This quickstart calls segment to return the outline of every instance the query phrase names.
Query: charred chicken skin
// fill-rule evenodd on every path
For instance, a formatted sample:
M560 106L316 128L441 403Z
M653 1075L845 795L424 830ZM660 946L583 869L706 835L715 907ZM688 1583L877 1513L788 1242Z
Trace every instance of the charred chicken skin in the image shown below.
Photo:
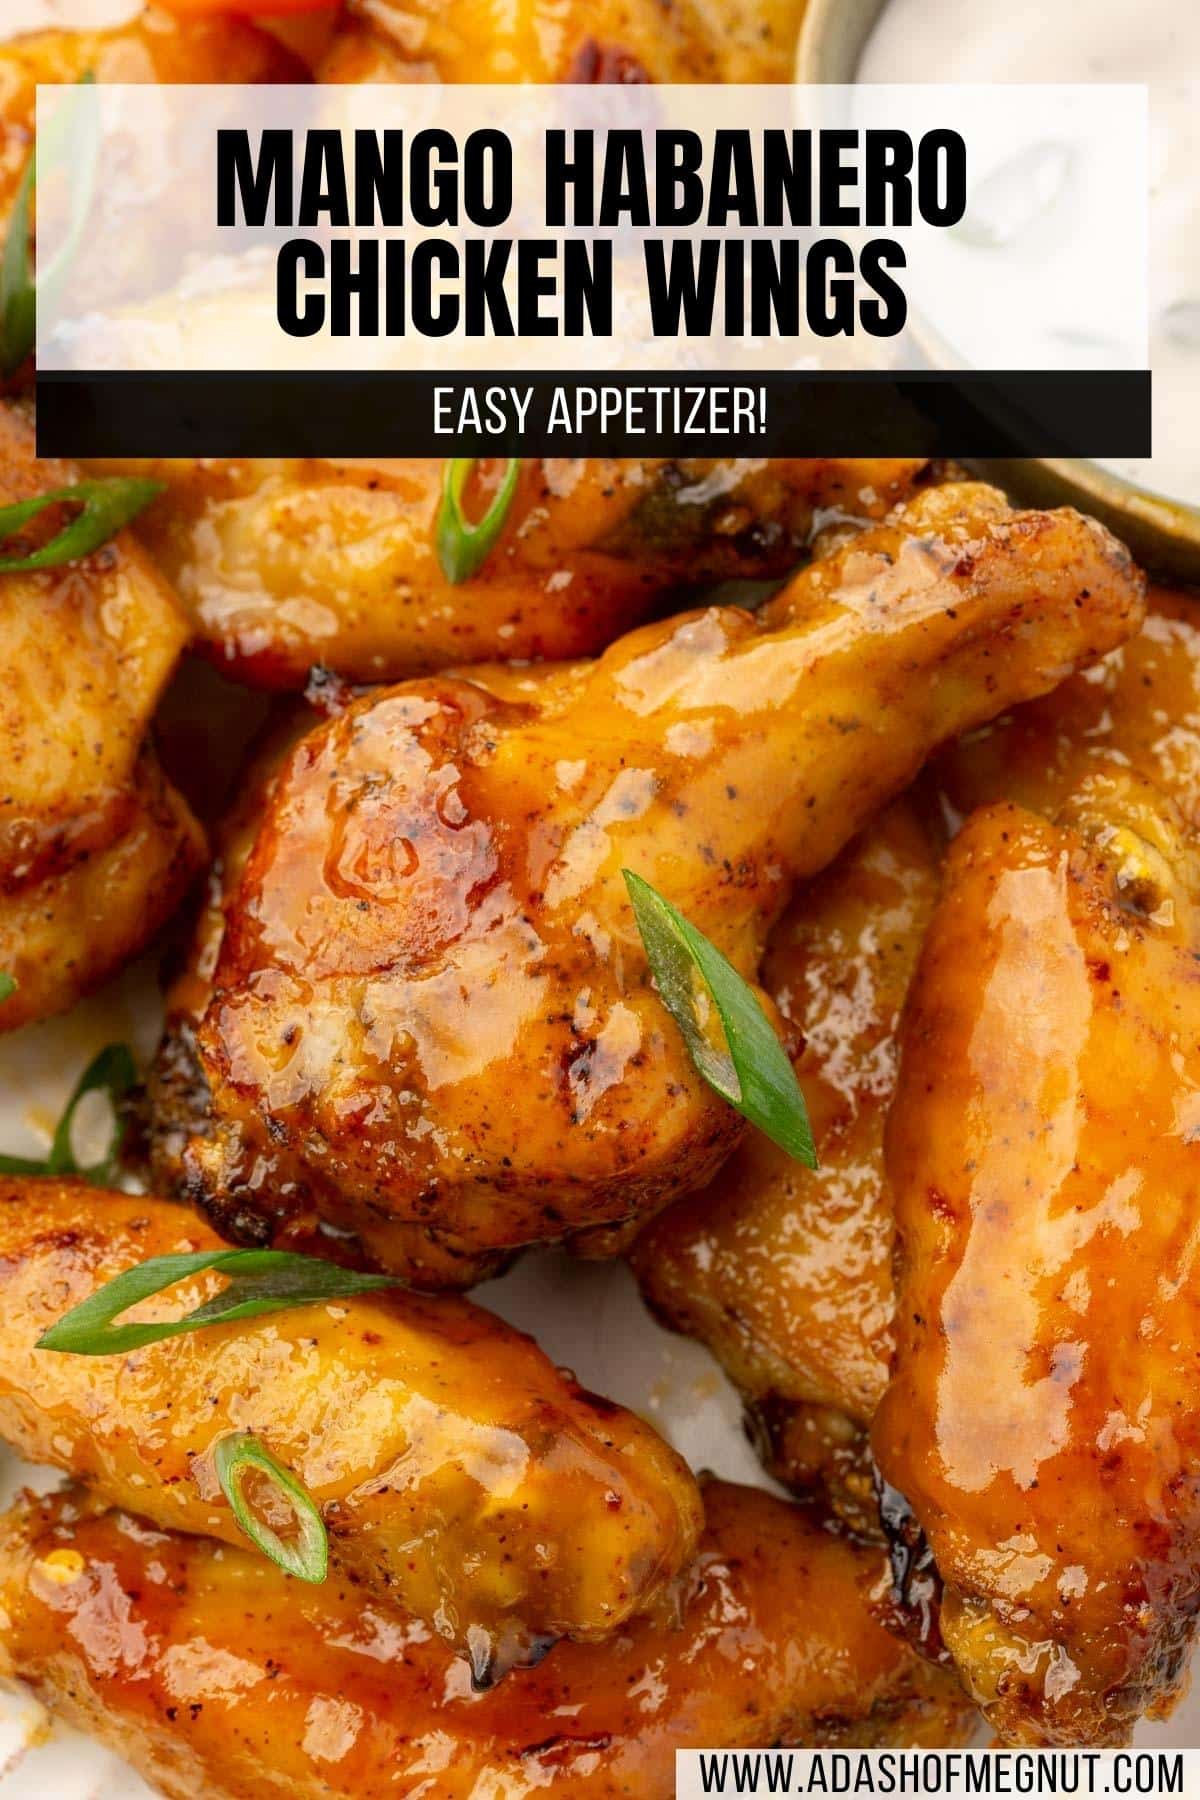
M516 672L485 669L369 694L301 741L273 784L226 923L197 1047L212 1099L213 1129L189 1142L184 1158L195 1196L255 1211L255 1193L306 1192L335 1223L365 1233L383 1221L417 1222L471 1255L636 1223L713 1174L739 1138L742 1121L702 1081L652 984L620 872L626 865L647 878L750 976L794 882L821 869L938 744L1120 643L1139 622L1142 590L1125 553L1099 528L1071 513L1011 513L995 490L969 483L935 490L802 574L760 613L713 608L631 633L595 663Z
M712 1481L705 1490L707 1525L698 1557L651 1616L636 1622L604 1646L559 1643L535 1669L521 1669L487 1693L473 1692L465 1670L426 1629L385 1615L334 1577L321 1589L304 1588L259 1558L196 1538L155 1530L120 1513L99 1513L80 1495L23 1500L0 1527L0 1665L21 1676L53 1711L106 1739L172 1800L338 1800L477 1800L483 1793L585 1800L669 1800L675 1791L675 1749L698 1745L939 1745L963 1742L972 1718L956 1683L922 1663L874 1620L867 1594L883 1573L881 1556L831 1532L821 1518L756 1491Z
M303 687L315 663L353 681L377 683L489 658L563 658L595 653L655 609L672 589L738 577L784 577L804 556L815 513L831 509L876 519L909 489L923 465L918 461L744 459L698 462L535 458L524 463L500 538L477 574L455 586L438 561L437 524L445 466L440 459L400 461L129 462L96 464L97 471L146 473L166 482L168 490L140 520L140 531L192 617L199 647L237 678L270 687ZM485 513L507 468L503 459L476 465L463 500L469 517Z
M302 1482L323 1514L335 1567L367 1597L413 1614L468 1657L482 1682L561 1635L599 1639L645 1608L693 1553L702 1513L695 1483L677 1456L636 1417L581 1390L524 1336L464 1301L377 1293L221 1325L117 1355L92 1357L35 1349L36 1339L54 1320L117 1274L151 1257L224 1246L180 1206L53 1181L9 1180L0 1185L0 1434L30 1460L68 1469L107 1499L155 1522L237 1543L245 1542L213 1471L213 1447L230 1431L250 1431ZM219 1276L202 1273L136 1310L135 1318L176 1318L222 1286Z
M1196 1096L1200 1075L1200 923L1197 856L1173 804L1122 763L1096 763L1055 822L1004 802L975 813L955 841L905 1014L898 1088L888 1124L887 1161L901 1247L895 1375L876 1418L873 1440L882 1475L905 1496L926 1536L943 1583L940 1632L972 1694L1005 1739L1025 1742L1122 1743L1143 1711L1165 1711L1177 1694L1200 1600L1200 1513L1195 1475L1200 1448L1193 1375L1200 1335L1193 1266L1200 1187Z
M0 967L16 979L16 989L0 1006L0 1031L65 1009L140 950L179 903L205 855L202 835L180 795L165 780L148 737L151 717L186 640L186 627L169 590L130 532L124 532L89 556L66 566L32 573L0 573L0 630L7 672L0 698L0 745L5 773L0 798ZM32 428L17 409L0 406L0 506L72 484L79 475L63 462L34 461Z

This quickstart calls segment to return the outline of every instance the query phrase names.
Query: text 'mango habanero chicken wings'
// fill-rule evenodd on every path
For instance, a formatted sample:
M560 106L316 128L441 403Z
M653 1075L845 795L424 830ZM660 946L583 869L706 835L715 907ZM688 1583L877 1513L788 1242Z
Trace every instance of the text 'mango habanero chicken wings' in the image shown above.
M653 883L750 978L794 881L821 868L939 743L1104 653L1138 626L1142 588L1125 552L1102 529L1072 513L1012 513L994 489L968 484L932 490L799 576L759 614L715 607L633 632L593 663L519 671L483 669L370 693L301 740L277 775L227 916L209 1004L196 1036L213 1116L184 1152L191 1193L201 1201L269 1210L273 1192L305 1190L328 1216L377 1247L389 1223L420 1224L468 1255L593 1232L592 1250L611 1251L647 1215L712 1174L740 1136L741 1119L701 1081L652 984L620 874L626 865Z
M51 1709L104 1739L174 1800L284 1800L479 1800L485 1793L511 1800L672 1800L676 1748L773 1744L938 1746L964 1742L974 1718L953 1678L926 1665L874 1620L868 1596L883 1574L883 1555L834 1532L820 1515L752 1490L712 1481L704 1489L707 1525L697 1558L650 1614L601 1645L559 1643L534 1669L518 1669L486 1692L472 1692L467 1670L422 1626L387 1615L334 1575L319 1589L292 1580L261 1558L198 1538L162 1532L71 1493L21 1501L0 1525L0 1669L20 1675Z
M224 1247L206 1225L175 1204L100 1191L79 1182L3 1179L0 1190L0 1435L30 1460L68 1469L109 1501L163 1525L243 1543L211 1460L217 1440L231 1431L251 1431L302 1483L325 1519L333 1567L375 1602L411 1613L469 1659L482 1682L560 1637L601 1638L644 1609L692 1556L702 1516L695 1481L675 1453L634 1415L579 1388L523 1335L463 1300L379 1292L215 1326L118 1354L87 1356L34 1348L43 1330L117 1274L155 1256ZM136 1310L134 1318L177 1318L221 1287L218 1276L203 1272Z

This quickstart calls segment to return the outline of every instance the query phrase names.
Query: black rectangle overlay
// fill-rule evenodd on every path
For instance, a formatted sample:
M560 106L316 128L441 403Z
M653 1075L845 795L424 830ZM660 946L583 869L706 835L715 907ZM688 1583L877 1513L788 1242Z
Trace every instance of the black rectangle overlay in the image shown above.
M774 372L756 376L679 372L652 374L569 372L525 374L404 372L49 372L38 375L37 441L39 454L90 458L138 456L280 457L284 456L575 455L949 456L1140 457L1151 453L1151 377L1148 371ZM435 392L449 388L458 396L466 389L532 390L524 430L511 419L500 431L435 429ZM648 430L630 431L621 417L605 426L595 413L574 427L575 403L595 389L608 389L624 403L631 390L652 390L639 402ZM721 392L737 388L754 393L753 430L742 423L717 427ZM556 388L565 394L573 428L550 429Z

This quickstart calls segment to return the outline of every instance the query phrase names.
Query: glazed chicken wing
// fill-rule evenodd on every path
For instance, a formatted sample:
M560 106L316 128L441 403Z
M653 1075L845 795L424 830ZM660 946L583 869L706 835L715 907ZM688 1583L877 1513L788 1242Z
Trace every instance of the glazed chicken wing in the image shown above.
M312 711L298 703L269 725L243 773L236 805L225 818L187 956L167 987L164 1032L147 1080L147 1103L142 1110L150 1185L154 1192L182 1200L189 1196L184 1154L192 1140L213 1130L208 1087L198 1060L195 1034L212 997L212 981L230 908L253 843L264 796L283 758L312 722ZM364 1237L340 1228L332 1234L310 1196L283 1182L248 1208L243 1194L207 1194L206 1213L223 1237L242 1244L273 1243L279 1247L358 1263L371 1261L403 1271L406 1284L423 1291L465 1289L502 1272L512 1257L504 1251L469 1253L456 1249L416 1222L369 1220Z
M804 573L758 615L714 608L633 633L592 664L416 683L366 696L301 741L275 781L228 917L197 1046L213 1104L213 1125L184 1155L195 1196L269 1213L279 1193L308 1192L333 1220L365 1237L391 1220L427 1225L456 1249L474 1253L635 1223L712 1174L740 1136L741 1119L702 1082L652 984L620 870L632 867L675 903L750 977L793 882L821 868L938 743L1109 649L1137 626L1141 591L1126 554L1101 529L1072 514L1011 513L995 491L971 484L939 489Z
M883 1163L883 1125L895 1086L896 1026L935 896L943 844L938 815L953 829L976 805L1005 796L1053 813L1095 763L1117 756L1144 770L1183 808L1193 828L1200 817L1200 620L1194 599L1152 588L1142 631L1097 665L950 746L932 765L931 778L870 826L824 877L804 887L773 935L763 967L764 985L800 1039L796 1065L812 1117L822 1168L806 1173L757 1134L743 1144L704 1193L679 1201L641 1235L632 1260L645 1296L662 1320L707 1344L750 1403L755 1433L773 1473L799 1489L825 1484L840 1507L865 1526L875 1508L861 1442L886 1384L890 1351L892 1210Z
M698 1559L657 1611L602 1647L560 1643L536 1669L519 1670L487 1693L472 1693L465 1671L427 1631L383 1615L337 1580L307 1590L263 1561L195 1538L155 1531L120 1514L97 1514L79 1497L25 1498L0 1527L0 1665L26 1680L52 1710L106 1739L173 1800L386 1800L479 1800L484 1793L510 1800L671 1800L676 1749L688 1746L946 1744L962 1742L971 1721L960 1690L873 1621L866 1591L881 1576L880 1557L830 1533L820 1518L755 1491L713 1482L705 1490L708 1523Z
M906 1498L927 1538L944 1585L940 1631L969 1689L1007 1740L1074 1744L1124 1742L1143 1710L1164 1711L1178 1692L1200 1598L1199 1418L1193 1377L1200 1345L1195 1262L1200 1201L1200 922L1197 856L1173 804L1121 763L1095 764L1057 823L1003 802L975 814L955 841L904 1018L899 1083L888 1126L887 1159L901 1245L896 1373L875 1421L874 1448L883 1476Z
M766 82L791 81L804 0L683 0L666 9L652 0L608 0L601 6L568 0L510 0L502 7L461 0L349 0L348 17L318 71L319 80L339 82L433 80L456 82Z
M822 1483L860 1525L872 1521L874 1500L863 1440L887 1382L892 1345L892 1210L883 1175L883 1127L895 1082L896 1036L903 1000L936 894L941 848L916 802L907 795L875 820L824 875L803 887L772 935L762 971L763 984L798 1040L795 1068L807 1101L821 1167L807 1171L760 1133L750 1133L704 1192L681 1199L641 1233L631 1258L644 1296L663 1322L703 1342L716 1355L750 1406L756 1434L776 1475L799 1489Z
M135 539L126 531L82 561L32 574L0 573L0 633L7 676L0 694L0 747L5 773L0 799L0 967L17 979L16 991L0 1006L0 1030L61 1010L108 976L147 942L180 900L204 855L202 836L182 799L164 778L147 737L152 713L186 639L186 628L169 590ZM0 407L0 505L25 499L78 479L68 464L34 461L32 430L17 410Z
M1194 595L1151 586L1142 630L1096 666L1063 682L1054 692L986 725L948 748L932 769L943 809L952 824L980 805L1005 797L1036 810L1054 810L1097 762L1117 757L1142 773L1179 806L1191 831L1200 828L1200 603Z
M360 682L390 681L464 662L495 658L561 658L595 653L652 611L670 589L736 577L784 577L804 555L815 513L829 509L877 519L908 490L923 466L920 461L751 459L678 463L661 460L550 459L526 461L499 540L476 575L454 586L437 559L437 526L445 463L436 459L380 462L295 460L99 463L97 470L148 474L166 482L168 490L141 519L139 528L193 618L199 646L233 676L267 686L302 687L315 663ZM484 513L507 466L501 458L476 467L463 499L469 517Z
M213 1471L213 1446L230 1431L249 1431L298 1476L323 1513L336 1566L365 1591L415 1614L469 1657L481 1682L560 1636L601 1637L641 1610L691 1556L701 1518L696 1484L675 1454L636 1417L583 1391L524 1336L463 1301L379 1293L242 1320L115 1355L93 1357L35 1349L36 1338L58 1317L124 1269L155 1256L224 1247L209 1229L179 1206L53 1181L8 1180L0 1192L0 1434L29 1459L64 1468L158 1524L243 1542ZM176 1318L222 1286L219 1276L202 1273L137 1311L136 1318Z
M0 223L7 216L32 147L37 84L75 83L87 74L104 83L242 83L303 79L302 65L274 39L233 15L183 18L151 6L128 24L110 30L88 31L49 30L0 41Z

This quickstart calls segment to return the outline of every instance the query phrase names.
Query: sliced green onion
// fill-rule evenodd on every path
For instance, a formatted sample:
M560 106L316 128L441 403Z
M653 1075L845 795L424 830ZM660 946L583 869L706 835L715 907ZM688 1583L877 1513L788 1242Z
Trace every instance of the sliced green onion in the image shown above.
M0 1154L0 1174L31 1175L79 1175L100 1186L112 1181L124 1139L126 1124L121 1112L121 1104L138 1081L136 1067L128 1046L119 1043L106 1045L86 1068L72 1093L56 1128L48 1155L44 1158L29 1158ZM107 1152L100 1162L86 1167L79 1165L74 1156L72 1137L76 1112L85 1095L94 1091L105 1091L113 1111L113 1128Z
M36 1348L85 1355L113 1354L224 1323L332 1299L342 1299L398 1284L395 1276L360 1273L316 1257L263 1249L228 1250L170 1254L155 1258L121 1273L65 1314L39 1338ZM135 1305L200 1272L214 1269L230 1278L227 1287L178 1320L116 1325L112 1322Z
M286 1572L314 1585L325 1581L328 1568L328 1541L325 1527L314 1501L300 1482L249 1433L228 1434L215 1445L214 1466L221 1488L243 1533L269 1558ZM291 1507L299 1530L295 1543L288 1543L252 1511L244 1493L244 1478L251 1470L268 1479L279 1496Z
M484 516L472 526L462 512L462 499L466 484L477 458L449 458L445 466L442 497L437 520L437 549L443 572L452 584L461 583L475 574L493 547L503 527L514 496L520 469L520 459L509 458L505 473L495 497Z
M80 508L77 514L44 547L23 556L0 556L0 573L28 572L57 567L87 556L109 540L163 490L163 484L139 478L114 477L78 483L0 508L0 544L13 537L28 523L55 504Z
M94 100L78 111L74 106L54 114L44 140L27 159L10 217L8 232L0 262L0 375L11 376L35 347L37 287L29 246L32 207L39 160L44 174L65 163L72 184L70 228L61 250L43 273L40 285L43 298L50 297L62 283L78 247L95 186L99 120ZM65 115L77 126L82 123L86 135L82 143L73 140L59 122ZM88 70L80 78L80 86L93 86L95 73Z
M17 983L14 977L8 971L0 971L0 1003L6 1000L16 991Z
M643 878L626 868L623 873L636 921L661 998L679 1028L697 1071L725 1100L795 1159L812 1169L818 1166L806 1104L790 1061L751 987L713 944ZM706 1037L697 1014L696 975L710 995L724 1033L727 1049L717 1050Z
M35 179L35 156L31 150L16 194L0 266L0 375L11 376L34 348L36 321L36 294L32 261L29 249L30 215Z

